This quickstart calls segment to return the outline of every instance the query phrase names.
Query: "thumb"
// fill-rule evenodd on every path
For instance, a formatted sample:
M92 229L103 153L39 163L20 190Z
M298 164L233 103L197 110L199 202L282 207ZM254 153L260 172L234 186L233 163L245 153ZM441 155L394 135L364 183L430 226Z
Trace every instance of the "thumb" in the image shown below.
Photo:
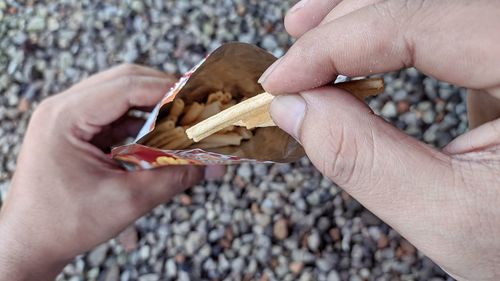
M442 187L450 185L445 182L453 180L450 157L404 134L376 115L363 103L347 92L331 87L324 87L295 95L276 96L272 104L270 110L275 123L298 140L303 146L312 163L323 173L343 188L362 204L390 224L396 228L408 220L408 214L415 218L415 213L420 213L425 220L425 213L421 208L448 195ZM404 226L398 230L404 233Z
M133 208L139 216L149 211L158 205L167 202L176 195L202 180L204 171L203 167L197 166L189 166L177 165L175 166L169 166L161 168L128 173L122 179L125 186L129 188L132 197L131 200L135 208Z

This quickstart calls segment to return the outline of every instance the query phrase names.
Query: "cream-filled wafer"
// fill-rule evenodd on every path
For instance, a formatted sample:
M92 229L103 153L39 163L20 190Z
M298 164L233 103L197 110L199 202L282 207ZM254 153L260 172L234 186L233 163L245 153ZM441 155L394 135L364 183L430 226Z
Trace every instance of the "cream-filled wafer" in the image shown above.
M191 104L182 118L179 123L181 125L187 125L193 123L199 116L202 112L205 106L205 105L195 102Z

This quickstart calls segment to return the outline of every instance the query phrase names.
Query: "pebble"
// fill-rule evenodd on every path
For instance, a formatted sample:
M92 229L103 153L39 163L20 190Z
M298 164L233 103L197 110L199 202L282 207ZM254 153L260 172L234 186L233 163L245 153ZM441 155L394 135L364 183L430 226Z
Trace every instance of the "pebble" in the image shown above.
M250 181L252 173L252 172L251 168L249 164L243 164L238 168L237 172L238 176L242 177L244 180L249 181Z
M185 242L185 245L184 245L186 252L186 254L190 255L194 255L195 253L200 247L203 243L204 241L202 238L201 234L197 232L190 232Z
M304 263L299 261L300 262L294 262L290 263L289 267L291 272L295 274L300 274L302 271L304 267Z
M34 16L36 17L31 18L29 22L28 21L27 30L30 31L34 31L34 32L43 30L45 28L46 22L45 18L38 16Z
M330 271L327 277L327 281L339 281L341 280L339 275L337 271L333 270L331 271Z
M314 252L318 251L321 241L319 234L315 231L313 231L308 237L307 244L310 250Z
M160 277L156 274L148 274L140 276L138 280L141 281L156 281L160 280Z
M381 112L384 117L391 118L396 117L398 112L397 109L396 104L395 106L394 102L387 102L382 109Z
M96 267L103 263L106 257L109 248L107 244L101 244L91 251L87 257L87 259L91 266Z
M243 272L244 266L245 268L245 263L243 258L239 257L235 259L231 262L231 264L232 272L236 273L240 273Z
M165 265L166 271L166 277L169 278L173 278L176 276L177 272L177 266L174 260L170 258L171 259L168 259Z
M104 281L114 281L119 280L120 273L120 269L119 268L116 264L112 266L107 270Z
M273 230L274 237L279 240L283 240L287 238L288 236L288 220L281 218L274 223Z

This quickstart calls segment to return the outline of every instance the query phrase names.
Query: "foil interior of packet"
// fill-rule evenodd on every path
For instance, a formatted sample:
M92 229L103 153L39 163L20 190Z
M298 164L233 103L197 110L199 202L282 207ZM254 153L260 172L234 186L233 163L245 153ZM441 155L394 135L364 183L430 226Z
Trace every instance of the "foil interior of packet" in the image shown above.
M218 48L182 77L154 109L133 143L114 148L111 153L113 158L129 170L148 169L161 166L190 164L199 165L222 164L232 164L244 162L293 162L305 155L303 148L289 135L277 127L265 127L249 130L243 127L232 126L198 143L192 141L186 136L185 129L239 102L264 92L261 86L257 81L261 75L276 59L273 55L253 45L241 43L228 43Z

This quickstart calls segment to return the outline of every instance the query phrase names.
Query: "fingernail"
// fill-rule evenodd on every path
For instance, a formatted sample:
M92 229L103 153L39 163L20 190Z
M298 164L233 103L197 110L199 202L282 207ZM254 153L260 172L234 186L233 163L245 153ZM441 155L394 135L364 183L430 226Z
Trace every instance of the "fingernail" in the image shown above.
M303 120L305 115L306 109L306 103L304 99L298 93L293 95L284 95L275 97L270 107L270 113L274 122L283 130L292 136L298 141L300 142L300 132Z
M277 60L269 67L267 69L261 76L258 80L258 83L263 84L266 80L276 68L281 62L283 58L284 57L282 57Z
M290 9L291 14L292 13L293 13L297 11L303 7L305 6L305 4L310 0L302 0L298 2Z
M206 165L204 176L206 180L219 180L223 178L225 174L226 170L224 166L214 165L208 165L207 167Z

